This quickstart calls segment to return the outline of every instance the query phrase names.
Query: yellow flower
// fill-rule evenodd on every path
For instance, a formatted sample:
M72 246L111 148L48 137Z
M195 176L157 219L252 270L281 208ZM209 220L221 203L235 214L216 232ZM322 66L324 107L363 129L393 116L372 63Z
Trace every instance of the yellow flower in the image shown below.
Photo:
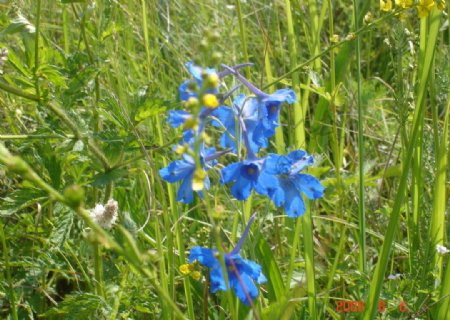
M428 16L430 12L435 5L435 4L434 0L420 0L419 3L418 7L417 5L418 13L419 17L422 18Z
M399 6L403 8L407 8L412 6L413 4L413 0L396 0L395 2L397 6Z
M202 97L202 101L204 106L210 108L215 108L219 106L219 101L215 95L207 93Z
M202 169L196 169L193 176L192 189L195 191L200 191L204 189L204 181L207 175L206 171L205 171Z
M179 267L179 271L184 275L186 275L190 274L193 268L194 267L190 264L183 264Z
M194 271L191 273L191 277L195 280L197 281L200 280L201 276L201 273L198 271Z
M445 7L446 3L445 0L441 0L437 5L437 8L442 11L443 9L444 11Z
M380 0L380 9L383 11L387 12L392 10L392 0Z

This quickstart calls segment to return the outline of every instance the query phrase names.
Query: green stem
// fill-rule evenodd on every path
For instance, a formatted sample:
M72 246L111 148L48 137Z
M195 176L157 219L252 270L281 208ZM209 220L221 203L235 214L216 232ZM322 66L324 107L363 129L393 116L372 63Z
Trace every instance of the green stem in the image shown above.
M34 72L35 88L37 97L40 98L39 79L38 71L39 67L39 42L40 26L41 4L41 0L37 0L36 2L37 8L35 28L36 28L35 33L35 48L34 57L35 59Z
M3 254L4 267L6 279L9 289L9 296L10 304L12 319L14 320L18 320L18 316L17 309L14 287L11 275L9 255L9 247L7 246L6 237L4 231L4 227L2 222L0 220L0 236L2 244Z
M11 86L1 81L0 82L0 89L15 95L18 96L37 102L41 101L40 100L39 96L25 92L17 88Z
M360 39L359 36L356 40L356 51L357 83L357 98L358 120L358 157L359 179L359 201L358 205L359 227L359 269L361 273L365 273L366 269L366 230L364 192L364 118L361 94L361 56ZM355 31L359 29L359 15L358 2L354 0L353 1Z
M103 268L102 251L101 246L98 242L94 241L92 245L93 246L94 266L95 281L96 287L96 294L100 296L105 298L105 294L103 286Z
M239 0L235 0L235 4L238 18L240 34L242 48L244 59L245 62L249 62L249 59L247 45L246 31L243 17L241 7L241 1ZM249 68L246 68L244 72L245 72L246 77L249 78Z
M433 9L429 16L430 22L430 29L427 39L427 44L425 52L425 56L419 77L418 93L416 100L416 105L412 128L409 142L405 156L405 160L402 165L402 173L396 196L394 202L383 244L380 252L379 257L371 282L368 300L366 304L366 308L363 320L369 320L374 318L376 314L378 301L389 259L390 254L399 222L401 210L405 196L411 162L419 136L421 119L424 115L426 90L435 50L437 37L439 30L441 14L438 9Z

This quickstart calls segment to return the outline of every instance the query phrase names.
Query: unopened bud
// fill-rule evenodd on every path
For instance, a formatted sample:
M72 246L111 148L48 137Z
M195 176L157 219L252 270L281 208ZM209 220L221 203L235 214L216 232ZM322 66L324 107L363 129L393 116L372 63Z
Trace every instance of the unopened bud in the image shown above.
M189 109L193 109L199 106L199 100L195 97L191 96L185 103L185 107Z
M67 205L75 209L81 206L84 200L85 195L84 190L81 186L77 185L71 185L64 190L64 195L66 202Z

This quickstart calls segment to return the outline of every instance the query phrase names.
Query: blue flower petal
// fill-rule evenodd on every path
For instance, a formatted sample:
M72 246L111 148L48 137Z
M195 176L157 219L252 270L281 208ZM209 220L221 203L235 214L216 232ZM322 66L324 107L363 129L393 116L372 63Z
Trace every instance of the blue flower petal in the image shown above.
M217 251L209 248L207 248L196 246L197 247L193 247L190 251L189 258L189 263L192 263L197 260L198 262L204 266L211 268L215 267L219 262L216 256Z
M230 164L221 170L221 184L228 183L237 179L237 177L240 171L241 163L239 162L235 163Z
M234 197L239 200L244 200L248 198L250 196L253 185L252 181L241 177L236 180L235 184L231 187L231 192Z
M171 183L176 182L187 177L188 175L192 173L195 167L194 164L189 162L185 160L176 160L172 162L168 165L168 166L159 170L159 172L161 176L164 180L169 182Z
M289 187L285 187L284 189L285 193L285 202L284 207L286 211L286 214L290 217L298 217L303 215L305 211L305 206L302 198L300 193L290 181L289 180L288 185L291 184Z
M322 197L324 193L325 188L321 184L318 179L311 175L307 174L298 174L291 178L291 179L297 189L298 190L306 194L307 197L311 199L316 199Z
M244 273L240 274L236 271L232 271L229 275L230 281L230 285L239 299L246 305L251 305L251 302L259 295L258 289L255 285L252 278L248 275Z
M188 118L189 119L191 116L191 114L189 112L181 110L170 110L169 113L167 120L170 125L174 128L176 128L184 124Z
M265 171L271 174L287 174L290 170L291 166L291 162L289 158L285 156L281 156L277 154L270 154L265 158L264 165Z
M197 94L189 89L190 85L192 82L192 80L185 80L179 87L179 99L182 101L186 101L191 97L197 97Z
M192 171L191 175L187 176L183 181L178 190L176 200L180 202L188 204L193 202L193 198L194 199L192 186L193 180L193 173Z
M255 189L259 194L269 196L276 192L276 191L279 187L278 179L273 175L269 174L265 171L261 171L258 178L257 184L255 185Z
M211 268L210 273L210 293L214 293L218 291L225 291L228 289L227 288L220 263L217 263L215 267Z

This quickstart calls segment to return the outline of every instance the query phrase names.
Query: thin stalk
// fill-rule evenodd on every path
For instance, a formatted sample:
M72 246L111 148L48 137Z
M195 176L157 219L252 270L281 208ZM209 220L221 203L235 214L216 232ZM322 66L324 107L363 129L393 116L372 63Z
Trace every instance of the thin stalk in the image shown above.
M4 270L6 279L9 289L9 298L12 320L18 320L18 315L17 310L16 299L14 289L14 285L12 280L11 273L9 255L9 248L7 244L3 223L0 220L0 236L2 244L3 257L4 265Z
M10 93L24 98L30 100L37 102L41 101L40 100L39 96L25 92L19 89L9 85L1 81L0 82L0 89Z
M92 246L93 248L94 266L94 270L96 289L96 293L98 296L105 297L105 294L103 284L103 265L102 254L101 245L97 242L93 242Z
M235 4L238 18L240 35L242 48L243 56L245 62L249 62L249 58L248 54L247 43L246 30L243 16L241 6L241 1L239 0L235 0ZM249 78L250 74L249 73L249 69L246 69L245 72L246 78Z
M37 0L36 2L37 10L36 14L35 33L35 46L34 59L35 57L34 66L34 77L36 94L38 98L40 97L39 80L38 70L39 68L39 42L40 26L41 4L41 0Z
M321 52L314 56L304 62L297 65L289 71L282 75L277 78L270 83L266 84L262 89L266 89L280 82L284 79L294 74L305 67L314 62L315 60L320 58L332 50L337 48L350 41L354 41L351 39L349 40L344 40L340 42L334 44L325 49ZM392 12L381 16L380 18L373 21L372 23L362 27L352 34L357 38L360 37L363 33L370 30L375 27L380 23L391 18L399 11L392 11Z
M358 119L358 158L359 180L359 199L358 206L359 228L359 269L361 273L366 273L366 229L364 193L364 160L365 156L364 151L364 113L362 104L361 91L361 49L360 40L359 36L356 40L356 58L357 76L356 74L357 82L357 99ZM353 0L354 21L355 27L355 31L359 29L359 14L358 1Z
M311 319L317 319L316 295L315 280L314 253L313 231L313 227L311 213L309 206L305 202L306 208L305 213L303 217L302 225L304 242L305 260L306 269L307 285L308 301L309 315Z
M378 301L386 270L400 218L400 212L404 201L411 162L410 160L413 156L417 141L418 141L420 129L420 120L424 115L426 90L436 45L437 37L439 30L441 14L438 9L433 9L428 19L430 19L430 25L425 55L419 78L418 92L416 100L416 106L410 138L405 156L405 160L402 165L402 173L396 195L385 237L379 256L379 258L371 282L368 299L363 319L368 320L373 319L376 314Z
M304 124L305 126L304 112L301 108L299 101L301 101L300 86L300 81L298 73L292 73L292 86L297 95L297 101L290 109L293 114L293 119L294 123L292 127L294 130L295 147L299 148L305 148L305 133ZM297 57L300 55L298 54L295 39L295 34L290 0L285 0L285 12L287 19L287 33L289 54L290 68L292 70L296 68L297 64Z

